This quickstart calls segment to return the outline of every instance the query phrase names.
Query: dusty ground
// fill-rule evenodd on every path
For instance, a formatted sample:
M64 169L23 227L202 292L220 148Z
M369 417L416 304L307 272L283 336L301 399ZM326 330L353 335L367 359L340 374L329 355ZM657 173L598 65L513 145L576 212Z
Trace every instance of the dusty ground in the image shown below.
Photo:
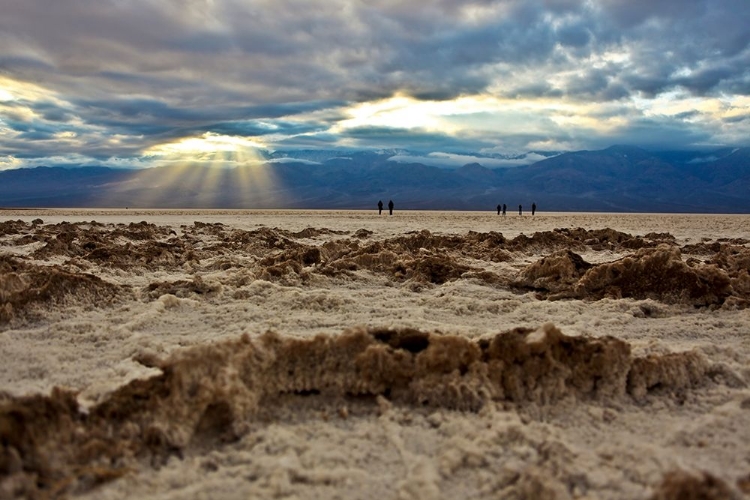
M750 331L750 216L555 214L504 218L482 213L402 212L390 217L363 212L0 211L0 497L167 498L654 498L730 498L750 494Z

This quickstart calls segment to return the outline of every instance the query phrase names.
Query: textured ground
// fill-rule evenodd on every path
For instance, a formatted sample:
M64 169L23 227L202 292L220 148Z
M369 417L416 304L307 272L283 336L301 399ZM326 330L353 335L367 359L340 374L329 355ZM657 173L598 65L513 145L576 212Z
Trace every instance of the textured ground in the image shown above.
M408 212L389 217L363 212L242 212L24 211L0 213L0 478L0 497L211 498L655 498L730 498L750 494L750 336L750 216L540 214L533 218L470 213Z

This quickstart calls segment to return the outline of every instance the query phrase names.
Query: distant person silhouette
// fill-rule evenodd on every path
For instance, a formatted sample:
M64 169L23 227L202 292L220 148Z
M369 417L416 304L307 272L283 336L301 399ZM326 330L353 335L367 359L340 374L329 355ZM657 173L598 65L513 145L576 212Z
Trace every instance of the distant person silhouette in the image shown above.
M536 207L537 208L535 203L532 203L532 208L531 206L532 213L532 217L535 213L536 211Z
M497 206L497 214L500 215L501 213L502 207L499 203Z
M392 200L390 200L388 204L389 211L390 215L393 215L393 212L394 204Z
M505 216L506 216L507 207L506 204L503 204L502 207L502 215Z
M519 216L522 216L522 206L523 205L519 204Z
M377 205L378 205L379 216L380 214L381 216L383 208L383 204L382 200L379 200Z

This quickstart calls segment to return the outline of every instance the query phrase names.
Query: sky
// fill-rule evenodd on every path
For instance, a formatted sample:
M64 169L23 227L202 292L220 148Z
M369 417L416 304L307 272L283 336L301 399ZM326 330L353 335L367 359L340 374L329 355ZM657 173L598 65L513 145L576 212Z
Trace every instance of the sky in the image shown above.
M540 151L570 151L626 144L661 150L747 146L750 135L750 4L747 0L423 0L359 0L0 0L0 169L47 165L97 165L138 168L189 162L232 166L260 160L264 151L393 149L406 158L431 158L438 162L464 161L477 156L496 156L495 166L503 166L503 155L520 155L532 162Z

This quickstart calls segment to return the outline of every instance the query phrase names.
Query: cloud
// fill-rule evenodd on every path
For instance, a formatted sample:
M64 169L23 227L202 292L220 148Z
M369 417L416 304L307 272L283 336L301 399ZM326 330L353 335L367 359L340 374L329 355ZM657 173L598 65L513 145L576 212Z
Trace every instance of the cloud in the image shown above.
M679 149L696 146L713 146L718 145L713 142L711 133L701 127L687 127L666 117L645 117L639 119L635 119L614 130L611 134L601 136L592 141L592 146L599 148L604 148L613 144L633 145L644 147L648 149L666 150Z
M588 46L593 37L590 29L580 20L576 22L568 24L564 24L555 30L556 38L559 43L563 46L568 47L580 48Z
M724 99L732 106L748 109L750 92L750 4L745 0L531 0L430 0L414 3L379 0L358 3L345 0L273 1L216 0L109 2L26 0L3 5L0 33L0 155L17 158L72 155L110 161L140 161L143 153L156 145L209 133L264 138L270 148L401 148L456 153L504 146L513 151L544 143L588 148L611 143L667 144L674 148L706 143L736 145L748 140L742 115L659 116L653 109L669 96L680 95L679 99ZM355 129L338 126L356 105L395 97L408 96L423 102L456 102L468 96L505 100L523 108L514 115L501 109L488 110L483 117L474 110L440 118L444 128L384 126L365 123ZM615 106L624 112L603 118Z
M325 124L310 122L294 122L279 120L237 120L239 121L217 123L208 125L203 125L198 129L219 134L246 137L253 137L273 135L288 136L307 134L326 130Z
M304 159L288 157L283 157L279 158L274 158L265 160L266 163L290 163L312 165L321 165L321 162Z
M497 157L479 156L475 155L437 152L433 152L426 155L402 154L398 154L389 158L389 161L394 161L400 163L419 163L430 166L451 169L459 168L465 165L473 163L477 163L487 168L509 168L532 164L549 157L536 153L521 154L515 157Z
M407 149L419 151L452 150L476 150L490 146L491 142L479 138L459 137L436 131L414 128L409 129L383 126L377 126L371 127L363 126L347 129L339 133L339 137L351 147L362 148L381 148L386 144L387 148L398 149Z

